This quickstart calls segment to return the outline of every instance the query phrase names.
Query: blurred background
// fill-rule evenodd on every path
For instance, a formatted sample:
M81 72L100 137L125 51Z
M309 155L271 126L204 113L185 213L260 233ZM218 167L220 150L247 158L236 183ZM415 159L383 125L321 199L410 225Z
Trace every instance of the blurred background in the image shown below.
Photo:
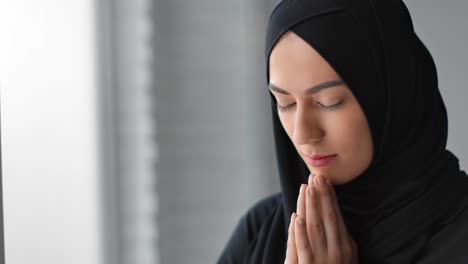
M38 263L59 264L151 264L215 263L238 220L254 202L279 190L263 54L264 36L268 17L278 0L202 0L198 1L168 0L0 0L0 85L2 166L5 257L8 264ZM460 158L462 169L468 165L466 110L468 53L463 52L468 43L466 34L468 1L407 0L417 31L434 56L439 73L440 88L449 113L449 148Z

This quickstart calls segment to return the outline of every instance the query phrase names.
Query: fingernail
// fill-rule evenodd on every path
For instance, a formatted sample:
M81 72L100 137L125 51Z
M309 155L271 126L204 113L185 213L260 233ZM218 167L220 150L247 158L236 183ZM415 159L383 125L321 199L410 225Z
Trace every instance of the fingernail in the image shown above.
M311 197L313 196L314 192L314 186L312 185L311 184L308 188L308 192Z
M311 185L313 185L313 179L315 175L311 173L309 176L308 180L308 184Z
M301 188L299 190L299 194L304 191L305 191L306 187L307 189L307 184L301 184Z
M290 223L291 222L292 222L294 218L295 214L294 211L291 215Z

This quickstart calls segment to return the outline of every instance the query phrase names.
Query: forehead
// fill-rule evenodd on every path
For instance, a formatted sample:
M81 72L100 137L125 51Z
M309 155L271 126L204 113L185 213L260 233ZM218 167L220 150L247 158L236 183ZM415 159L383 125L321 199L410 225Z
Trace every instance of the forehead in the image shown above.
M324 81L331 79L340 79L339 75L323 57L314 48L293 32L287 32L281 37L273 48L269 60L269 71L270 83L276 84L280 87L282 82L293 82L298 84L307 85Z

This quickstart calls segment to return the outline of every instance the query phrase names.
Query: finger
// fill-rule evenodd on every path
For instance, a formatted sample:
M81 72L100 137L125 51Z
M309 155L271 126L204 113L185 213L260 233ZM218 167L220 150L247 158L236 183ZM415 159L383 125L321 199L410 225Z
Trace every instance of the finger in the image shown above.
M348 231L341 213L341 210L339 206L335 190L333 185L329 182L328 181L328 186L330 190L331 195L334 202L333 205L337 214L337 221L341 244L341 249L345 257L350 256L355 259L356 257L357 259L357 246Z
M294 264L298 263L297 251L295 241L295 228L294 230L296 215L294 212L291 217L290 226L289 224L288 233L288 237L286 255L285 264Z
M349 236L341 211L340 207L339 206L338 201L335 190L334 186L328 180L328 187L330 191L332 202L333 200L333 206L336 213L337 211L337 222L339 231L342 236L342 238L345 238Z
M327 183L325 181L323 175L318 175L316 178L316 183L320 199L321 207L321 214L324 227L326 240L327 250L328 256L330 260L339 262L341 244L340 237L340 233L338 228L337 213L335 207L332 205L337 202L334 201Z
M298 258L298 263L312 263L313 259L313 257L311 249L309 244L309 240L307 235L305 219L303 216L298 216L295 222L295 240Z
M303 184L301 184L299 192L299 194L297 202L297 214L300 216L304 216L305 214L305 200L304 193L307 185Z
M316 259L322 259L322 257L326 256L326 241L325 234L321 217L321 213L316 194L315 186L311 183L313 182L312 177L309 177L309 184L306 193L306 210L307 228L307 232L311 249Z

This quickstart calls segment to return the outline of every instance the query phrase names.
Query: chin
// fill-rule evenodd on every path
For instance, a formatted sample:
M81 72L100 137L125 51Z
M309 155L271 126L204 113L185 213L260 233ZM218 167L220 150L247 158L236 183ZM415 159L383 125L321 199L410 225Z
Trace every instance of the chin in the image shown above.
M319 174L323 176L331 181L332 181L333 176L332 178L333 173L331 169L332 168L326 167L321 167L323 168L318 167L314 167L309 165L308 168L310 173L315 174Z
M332 185L338 185L346 183L352 180L352 177L350 180L348 175L344 175L341 173L335 171L334 168L328 167L321 167L323 168L318 167L314 167L309 165L308 168L311 174L318 174L322 175L332 183Z

